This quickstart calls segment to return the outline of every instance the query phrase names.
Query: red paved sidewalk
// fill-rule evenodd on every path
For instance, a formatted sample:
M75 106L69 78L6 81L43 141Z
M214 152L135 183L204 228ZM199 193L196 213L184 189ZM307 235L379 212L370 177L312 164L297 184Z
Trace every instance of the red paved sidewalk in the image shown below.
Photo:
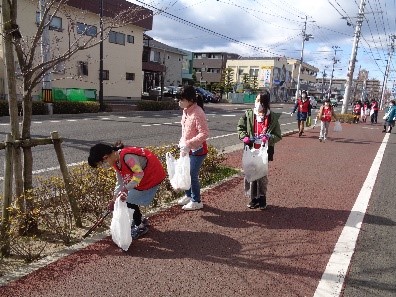
M330 132L329 141L321 144L318 140L318 128L306 131L305 136L300 138L295 134L284 138L275 148L275 161L270 163L268 199L270 206L266 211L246 209L247 200L243 193L242 175L203 193L204 210L185 213L176 205L151 218L152 227L147 236L133 242L128 252L123 252L108 238L75 253L6 286L0 287L0 296L214 296L312 296L321 277L331 253L368 172L383 137L380 125L360 124L356 125L344 124L342 133ZM239 167L243 150L228 154L227 164Z

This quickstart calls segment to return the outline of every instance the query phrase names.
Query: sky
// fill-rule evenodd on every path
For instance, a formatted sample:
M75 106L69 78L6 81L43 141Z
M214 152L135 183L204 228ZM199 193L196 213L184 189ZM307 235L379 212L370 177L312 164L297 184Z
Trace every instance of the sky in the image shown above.
M290 58L300 59L302 46L304 24L306 20L306 34L310 34L314 37L305 42L303 60L319 69L318 77L322 77L323 69L330 76L332 70L335 53L337 62L334 66L334 78L346 78L349 62L352 52L355 28L361 0L127 0L150 9L154 12L153 29L145 33L157 40L174 47L191 51L223 51L238 54L245 57L271 57L284 56ZM364 16L354 72L356 78L359 68L369 70L369 79L377 79L383 82L391 41L390 35L396 35L396 0L365 0ZM390 89L396 80L396 51L390 64L390 71L387 85Z

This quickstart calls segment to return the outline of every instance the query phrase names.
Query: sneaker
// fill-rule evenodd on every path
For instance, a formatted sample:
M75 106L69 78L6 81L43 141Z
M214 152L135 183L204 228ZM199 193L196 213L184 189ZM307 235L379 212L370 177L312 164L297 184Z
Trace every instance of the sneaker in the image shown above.
M301 137L303 133L303 132L300 131L299 133L299 137Z
M143 224L145 226L149 226L148 218L144 217L143 216L141 224ZM136 223L135 225L134 219L133 221L132 219L131 228L135 227Z
M198 210L203 208L203 204L202 202L198 202L190 201L190 202L183 206L182 209L185 210Z
M319 138L319 141L322 142L322 138Z
M324 137L323 139L323 143L324 142L328 139Z
M260 210L264 210L267 209L267 205L265 204L261 205L259 207Z
M258 199L254 198L249 202L249 204L247 206L248 208L253 209L257 208L259 205Z
M147 233L149 229L148 228L147 226L140 224L142 225L132 227L131 230L131 235L133 240L135 240Z
M188 204L191 200L191 198L186 196L184 196L178 200L177 203L179 205L184 205Z

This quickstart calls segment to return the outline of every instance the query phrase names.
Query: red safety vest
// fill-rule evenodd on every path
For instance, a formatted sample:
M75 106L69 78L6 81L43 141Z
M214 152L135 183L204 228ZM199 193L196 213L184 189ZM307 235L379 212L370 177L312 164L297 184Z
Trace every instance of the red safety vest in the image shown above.
M119 152L120 158L120 168L116 165L114 165L114 169L122 175L125 184L130 183L133 173L129 166L125 162L124 158L126 154L133 154L139 156L145 157L147 161L146 167L143 169L144 175L137 187L134 188L137 190L146 190L151 188L161 183L165 178L166 174L161 163L155 154L148 150L143 148L135 147L125 147Z
M309 108L310 102L308 98L304 103L301 98L300 100L299 98L298 103L298 111L301 112L306 112L306 114L309 110Z
M371 109L375 110L373 111L378 111L379 107L378 109L378 102L375 101L371 103Z
M354 113L356 114L360 114L361 112L361 108L363 107L359 104L355 104L354 107Z
M331 107L327 108L324 107L322 111L322 116L321 120L327 122L331 122L332 112L332 111Z

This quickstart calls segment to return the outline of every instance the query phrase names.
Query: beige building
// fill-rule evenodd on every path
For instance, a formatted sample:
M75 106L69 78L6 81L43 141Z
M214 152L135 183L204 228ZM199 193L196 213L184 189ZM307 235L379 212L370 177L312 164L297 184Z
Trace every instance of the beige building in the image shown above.
M243 77L247 74L250 78L257 77L258 88L261 89L265 88L270 90L271 94L271 101L286 101L290 95L292 68L292 66L287 63L287 59L283 57L278 58L270 57L245 57L247 58L231 59L227 60L226 66L233 69L234 78L233 79L236 85L236 90L237 92L243 82Z
M153 18L151 11L135 5L125 0L103 0L104 25L105 29L115 19L118 14L126 9L135 10L129 14L124 23L118 22L119 27L114 27L110 30L105 31L103 44L104 52L103 69L104 99L121 98L141 98L143 80L142 69L143 35L145 31L151 30ZM54 16L49 27L50 58L58 56L71 48L77 43L82 43L93 36L93 42L99 41L100 22L99 13L99 1L88 1L70 0ZM99 44L89 49L78 52L68 60L56 66L50 74L50 88L72 89L76 88L90 90L91 95L96 90L96 97L98 97L99 83ZM27 47L37 31L40 15L37 1L21 0L18 3L18 24L24 42ZM0 70L1 93L7 97L6 79L3 65ZM41 83L33 94L36 99L41 93ZM37 47L36 60L41 61L40 47ZM18 79L18 92L21 93L22 87L22 80ZM3 43L0 48L0 59L3 59ZM16 64L16 73L20 75L20 68Z

